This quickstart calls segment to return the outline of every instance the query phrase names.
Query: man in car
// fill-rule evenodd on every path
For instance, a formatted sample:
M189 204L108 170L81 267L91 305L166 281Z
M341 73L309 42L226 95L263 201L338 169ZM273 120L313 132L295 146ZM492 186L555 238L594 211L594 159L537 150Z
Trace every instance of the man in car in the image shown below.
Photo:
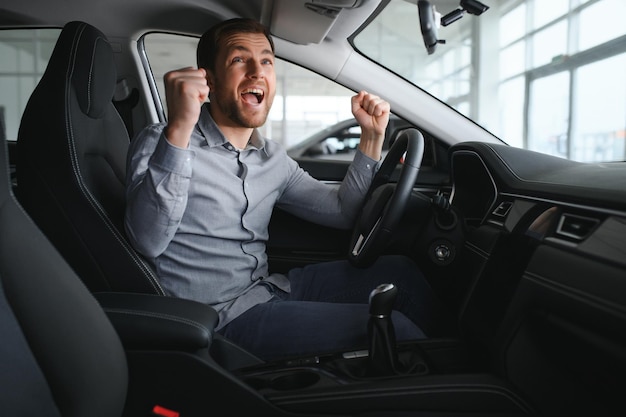
M393 320L399 340L423 338L430 329L435 302L429 287L414 264L404 257L383 257L369 269L354 269L347 261L325 263L294 269L286 275L270 272L265 251L270 218L275 205L307 220L331 227L351 228L378 165L390 108L387 101L363 91L352 97L352 112L363 129L359 149L339 189L313 179L291 159L281 145L260 135L256 128L264 124L275 96L274 45L267 28L252 20L234 19L217 25L202 35L197 48L198 67L175 70L164 75L169 122L146 127L132 142L128 160L126 229L133 246L152 262L168 294L207 303L219 312L218 332L264 359L340 350L364 345L367 341L368 295L379 283L392 282L400 289Z

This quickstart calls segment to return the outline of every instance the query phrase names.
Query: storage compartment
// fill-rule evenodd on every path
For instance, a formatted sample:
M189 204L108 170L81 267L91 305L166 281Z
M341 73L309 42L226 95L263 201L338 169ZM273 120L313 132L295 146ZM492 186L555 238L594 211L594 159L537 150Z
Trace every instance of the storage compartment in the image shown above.
M258 390L266 388L278 391L288 391L306 388L313 386L319 382L321 377L318 371L304 369L302 370L289 370L284 373L278 373L278 375L271 374L270 378L264 378L261 376L255 376L243 379L245 382Z
M626 383L626 269L581 256L579 252L543 245L538 248L523 276L499 337L501 368L502 373L545 414L578 416L597 415L626 415L626 404L623 400L623 388Z

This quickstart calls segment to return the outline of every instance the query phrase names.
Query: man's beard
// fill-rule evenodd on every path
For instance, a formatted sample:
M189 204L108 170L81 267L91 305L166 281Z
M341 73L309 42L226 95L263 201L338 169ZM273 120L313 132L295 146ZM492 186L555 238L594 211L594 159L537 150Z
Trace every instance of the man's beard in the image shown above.
M225 115L238 126L248 128L257 128L264 125L268 116L272 101L269 97L265 97L266 102L259 112L256 112L251 116L243 112L236 101L221 100L217 99L217 104Z

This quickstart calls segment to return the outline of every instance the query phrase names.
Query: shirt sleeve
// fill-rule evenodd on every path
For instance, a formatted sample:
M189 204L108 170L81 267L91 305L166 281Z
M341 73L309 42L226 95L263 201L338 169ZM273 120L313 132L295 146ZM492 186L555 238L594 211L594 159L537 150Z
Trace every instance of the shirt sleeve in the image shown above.
M129 240L138 252L149 258L154 258L163 253L176 232L185 210L192 171L192 165L195 154L192 150L179 148L169 143L163 133L164 125L147 126L131 143L127 159L126 209L124 223Z
M344 229L351 228L361 208L370 185L375 174L380 167L380 163L370 158L357 149L355 156L342 182L339 186L322 182L312 177L308 173L298 166L295 161L287 157L294 166L294 171L278 203L279 207L297 216L321 225Z

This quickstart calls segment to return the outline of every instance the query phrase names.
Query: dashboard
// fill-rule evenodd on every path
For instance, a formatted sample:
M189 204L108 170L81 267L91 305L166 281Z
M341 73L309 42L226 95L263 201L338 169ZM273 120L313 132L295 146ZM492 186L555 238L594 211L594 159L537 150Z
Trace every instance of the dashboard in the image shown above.
M615 369L626 369L626 268L626 163L585 164L502 145L468 142L452 146L450 153L452 186L451 205L462 220L465 239L462 258L464 271L469 271L466 294L459 312L461 331L485 351L494 352L490 357L497 369L544 409L557 413L563 409L549 409L557 404L567 404L573 410L597 413L599 404L608 411L617 406L619 374Z
M467 143L453 149L451 156L453 187L451 202L461 213L467 223L471 225L490 224L507 232L524 234L539 241L571 249L606 262L613 263L626 267L626 163L585 164L511 147L476 143Z

